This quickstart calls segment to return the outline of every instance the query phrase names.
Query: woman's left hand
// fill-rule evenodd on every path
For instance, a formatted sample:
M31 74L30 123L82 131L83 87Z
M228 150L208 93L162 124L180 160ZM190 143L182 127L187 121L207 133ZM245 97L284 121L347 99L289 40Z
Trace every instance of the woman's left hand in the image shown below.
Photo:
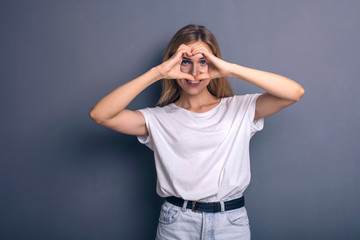
M208 79L212 79L229 76L230 66L231 68L231 63L229 63L217 57L211 52L201 44L196 46L191 49L191 54L192 52L193 56L200 53L201 54L206 58L204 59L208 62L209 68L208 66L208 71L209 72L200 74L195 77L195 80Z

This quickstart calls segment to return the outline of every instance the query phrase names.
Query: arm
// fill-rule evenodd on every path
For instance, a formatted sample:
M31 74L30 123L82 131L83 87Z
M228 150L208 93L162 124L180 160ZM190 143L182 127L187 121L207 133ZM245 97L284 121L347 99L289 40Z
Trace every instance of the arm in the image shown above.
M217 78L222 76L227 77L232 77L242 79L259 87L265 90L266 92L257 98L254 119L257 119L269 116L296 102L300 100L304 93L304 89L296 82L288 78L276 74L258 70L245 67L236 64L232 64L216 57L200 44L192 49L193 54L202 53L210 63L210 67L208 73L197 75L196 80L203 78Z
M272 73L267 72L253 69L241 66L235 64L231 64L228 69L230 77L240 78L261 88L267 92L258 97L256 102L256 106L255 115L254 119L257 119L269 116L300 100L304 93L304 89L300 85L294 81L285 77Z
M144 116L140 112L128 110L124 108L142 91L153 83L160 79L159 74L155 68L152 69L135 79L121 86L114 90L97 103L92 109L89 116L97 123L122 133L133 135L147 135L147 131Z
M89 116L97 123L119 132L131 135L148 135L145 119L141 112L137 111L133 111L125 109L127 106L136 96L153 83L164 78L174 79L181 78L193 79L193 76L180 71L180 62L181 64L183 54L191 54L188 47L185 45L181 45L175 54L170 59L158 66L152 69L135 79L121 86L114 90L98 102L92 109Z

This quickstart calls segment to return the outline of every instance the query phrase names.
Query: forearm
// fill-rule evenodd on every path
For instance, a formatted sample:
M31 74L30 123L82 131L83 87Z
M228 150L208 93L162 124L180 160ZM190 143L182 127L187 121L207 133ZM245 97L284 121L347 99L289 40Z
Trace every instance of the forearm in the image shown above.
M152 69L135 79L117 88L107 95L96 104L91 110L90 115L93 120L97 122L102 122L110 119L114 117L119 113L140 93L150 85L155 82L161 79L160 75L156 68L152 68Z
M290 79L280 75L272 73L245 67L235 64L230 64L228 76L232 77L242 79L261 88L267 92L277 97L293 101L297 101L301 98L304 93L304 89L300 85L294 81Z

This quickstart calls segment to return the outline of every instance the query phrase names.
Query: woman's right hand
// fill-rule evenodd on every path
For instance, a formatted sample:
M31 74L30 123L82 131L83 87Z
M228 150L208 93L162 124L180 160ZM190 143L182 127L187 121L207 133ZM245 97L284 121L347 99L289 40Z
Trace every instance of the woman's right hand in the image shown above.
M180 67L181 63L183 59L183 56L191 57L192 55L191 50L187 45L183 44L181 45L180 45L175 54L170 58L161 64L156 67L162 79L186 79L194 81L195 80L193 76L192 75L187 73L181 72Z

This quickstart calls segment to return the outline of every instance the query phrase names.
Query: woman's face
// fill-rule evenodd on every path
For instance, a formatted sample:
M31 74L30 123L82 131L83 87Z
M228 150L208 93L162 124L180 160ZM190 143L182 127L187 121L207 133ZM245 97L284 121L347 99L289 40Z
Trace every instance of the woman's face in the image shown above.
M184 55L179 69L183 72L191 74L195 77L200 74L208 72L208 63L205 59L203 55L199 53L194 56L188 57ZM200 79L196 81L192 81L185 79L177 79L177 83L178 83L182 90L191 95L195 95L203 91L208 89L206 88L210 81L209 79ZM208 51L212 52L208 45L201 41L191 43L186 45L192 48L200 44L206 47Z

